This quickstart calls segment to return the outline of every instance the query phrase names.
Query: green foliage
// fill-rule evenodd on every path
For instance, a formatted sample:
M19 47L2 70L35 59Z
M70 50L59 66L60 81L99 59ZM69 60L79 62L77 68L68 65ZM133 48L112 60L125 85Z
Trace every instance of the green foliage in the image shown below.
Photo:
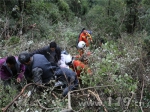
M69 5L72 12L74 12L75 16L79 16L79 17L84 15L88 12L89 8L89 2L86 0L67 0L67 2Z
M64 33L63 37L65 37L65 40L68 44L68 46L73 46L74 45L75 47L78 36L78 34L72 31L73 32L69 31L66 31L68 32Z
M41 111L46 110L37 105L41 104L40 105L44 106L42 107L53 108L48 110L50 111L53 112L58 112L62 110L62 108L66 108L64 107L66 106L68 101L67 99L63 99L59 98L61 96L60 90L58 93L55 93L51 94L52 85L49 85L51 86L46 88L41 91L40 91L34 86L28 86L23 90L21 91L23 92L21 96L15 101L13 105L9 107L7 111L28 111ZM11 80L11 85L5 86L4 86L2 81L0 79L0 105L1 109L7 105L11 102L12 102L15 97L20 93L23 86L25 82L24 81L19 84L17 82L17 85L14 79ZM57 97L53 97L54 94ZM59 95L60 93L60 96Z
M8 44L8 45L12 45L20 43L19 42L20 38L16 36L11 36L13 37L10 37Z
M144 94L145 94L143 99L144 101L144 107L147 108L150 106L150 93L148 88L145 88L144 90ZM148 87L149 87L149 86L148 85Z
M138 85L142 79L137 79L138 75L145 74L145 70L148 77L149 73L149 67L147 67L148 63L143 63L138 60L142 60L143 53L141 47L142 45L146 52L150 52L150 37L146 35L147 33L149 36L150 30L149 24L150 17L149 0L138 0L136 5L134 0L125 0L127 1L119 0L33 0L25 1L24 9L22 13L19 10L18 15L18 19L14 19L11 14L12 8L19 2L16 0L4 0L0 2L0 6L1 12L0 25L2 33L0 34L1 38L4 37L3 39L7 38L7 34L11 36L9 40L2 40L0 44L5 47L1 49L0 57L4 57L10 54L17 55L22 51L27 50L31 50L43 47L53 40L57 42L59 46L66 50L73 55L77 55L77 50L72 47L76 45L77 39L81 29L84 27L93 31L92 35L94 39L98 39L101 37L109 41L105 45L102 45L102 48L90 49L93 54L91 58L89 66L93 71L93 76L83 73L81 74L82 83L81 87L94 86L112 85L112 87L107 87L95 89L94 91L99 90L101 94L99 94L104 102L107 96L115 95L115 97L119 95L126 96L130 96L130 92L141 92L141 89L138 89ZM43 92L39 94L37 91L33 91L32 97L26 98L23 96L21 96L21 100L18 101L18 107L14 109L13 105L9 108L15 111L37 111L59 111L63 108L67 107L67 97L62 100L60 92L56 91L51 91L51 85L49 90ZM0 100L1 107L3 107L10 103L16 94L16 89L11 88L7 88L10 94L6 94L2 86L0 86L0 93L2 90L2 94L0 94L1 102ZM140 29L139 31L145 32L145 35L139 32L138 34L128 36L126 32L128 28L125 26L129 25L132 26L133 21L132 14L133 14L137 17L136 20L140 19L140 25L137 21L135 29ZM72 101L72 106L74 105L73 102L78 103L77 96L80 102L82 99L82 94L80 92L70 97L75 97ZM143 95L144 101L148 101L147 105L149 108L149 92L146 88ZM112 107L107 107L108 111L123 111L122 107L116 107L113 104ZM43 106L48 108L52 108L59 107L59 109L45 110L40 107L39 103ZM132 101L128 110L137 111L133 105L134 101ZM140 64L139 68L143 68L144 70L142 71L136 69L139 62ZM30 28L30 26L36 22L36 28ZM119 37L123 37L115 41L110 41L113 38L117 38ZM88 107L87 111L94 111L95 107L90 110ZM23 35L19 34L20 30L23 30ZM145 83L145 89L147 84L147 83L144 79ZM83 91L83 96L87 94ZM91 99L93 97L89 96L87 97ZM79 109L82 111L81 107L76 108ZM18 38L18 33L21 38ZM53 92L54 94L49 93Z
M0 7L2 8L1 13L5 13L8 15L6 16L10 16L9 13L10 15L9 11L13 11L12 10L15 5L17 5L19 4L16 4L16 0L7 0L5 1L0 1ZM6 13L6 12L7 12L8 13Z
M4 107L10 103L14 98L16 95L18 91L15 87L9 86L4 86L2 81L0 79L0 92L1 90L0 95L0 100L1 98L0 103L0 107Z
M117 37L120 35L121 31L124 31L121 29L124 29L124 25L122 23L123 17L124 19L124 15L125 11L124 13L125 4L121 1L110 1L110 3L108 6L108 1L103 1L103 4L99 4L94 6L88 13L86 16L87 22L88 25L93 27L98 26L94 29L98 32L99 30L101 31L100 34L102 35L106 35L106 34Z
M62 0L58 0L58 4L59 10L64 11L67 13L69 12L69 6L66 2Z
M122 69L124 69L124 65L121 62L117 61L116 62L116 57L118 57L120 55L125 56L125 52L118 49L117 45L110 42L107 42L103 47L104 50L102 52L106 51L105 52L105 58L102 58L100 63L96 61L92 67L92 68L96 68L96 70L93 74L93 77L86 76L82 76L83 83L84 83L89 86L96 86L100 84L101 85L114 85L115 90L119 93L121 93L126 94L126 95L132 91L135 92L137 89L137 81L134 80L131 75L128 75L128 73L123 74ZM104 94L109 94L109 91L106 90L105 92L107 92ZM94 51L99 53L101 52L99 51ZM112 91L114 90L109 90ZM98 57L97 55L96 57ZM118 86L115 86L116 85Z
M49 3L47 3L42 0L33 2L29 5L29 10L31 8L32 9L30 13L34 15L38 15L37 16L33 16L32 20L33 19L36 19L34 18L38 19L38 17L36 17L40 15L43 16L43 18L49 19L53 22L57 22L56 23L60 20L61 16L61 13L60 15L58 7L54 4L47 2Z
M140 24L143 30L144 28L148 33L149 36L150 32L150 8L146 9L144 16L142 12L139 19L140 19Z
M143 48L148 54L149 56L150 52L150 36L148 36L144 38Z
M85 15L89 10L89 2L88 2L84 0L82 2L81 0L82 7L81 11L81 15Z
M150 1L148 0L142 0L143 4L150 5Z
M59 21L69 20L72 15L69 8L68 4L64 1L60 0L56 3L55 4L50 2L45 2L41 0L41 1L36 2L32 2L29 6L29 8L33 8L32 9L30 13L33 13L28 20L31 23L29 24L38 23L36 27L37 28L38 28L37 30L33 30L29 32L28 31L29 37L31 37L31 33L35 34L34 35L34 37L44 37L48 38L51 37L56 36L56 35L52 28L56 29L54 28L58 25L56 24L60 25L59 24L58 20Z
M63 19L67 20L67 21L71 19L72 19L72 17L73 13L71 11L69 6L66 1L62 0L58 0L58 4L57 2L58 6L59 9L60 13L60 14L62 18Z
M119 87L121 88L119 90L118 88L118 93L120 90L120 94L121 92L125 94L125 93L128 94L130 92L135 92L137 89L137 82L130 76L127 74L123 74L125 75L119 75L118 78L114 77L115 82L116 80L117 85L120 85Z
M81 76L82 82L83 84L91 87L95 86L105 86L100 88L96 90L100 90L100 96L104 95L103 98L105 98L105 94L107 96L112 96L114 100L115 99L119 96L128 97L130 97L130 93L136 93L138 89L138 84L139 84L138 80L131 75L134 72L130 69L132 71L131 73L125 68L129 69L129 65L133 65L131 64L136 62L135 56L134 58L132 58L132 54L128 54L129 52L127 48L120 49L120 44L118 48L118 44L113 42L108 41L105 45L102 46L102 49L99 49L99 48L94 51L93 58L92 60L95 61L91 64L90 62L90 66L93 71L93 75L92 77L88 75L85 74ZM123 109L119 106L117 106L117 108L115 103L110 107L107 101L108 100L103 100L107 102L105 102L105 106L107 106L108 111L119 111ZM130 105L133 105L133 107L131 106L130 110L134 111L134 106L137 99L134 101L132 101ZM106 86L104 85L109 85L113 87L105 87ZM135 108L135 111L139 109L137 108ZM131 49L133 50L131 46L130 47L130 51ZM129 60L130 64L126 62L128 62ZM128 55L127 57L125 56Z
M127 11L126 16L125 23L127 30L128 33L133 33L134 32L137 25L138 23L139 25L138 12L138 6L139 6L141 1L139 0L136 2L133 0L126 0L125 2L127 5Z

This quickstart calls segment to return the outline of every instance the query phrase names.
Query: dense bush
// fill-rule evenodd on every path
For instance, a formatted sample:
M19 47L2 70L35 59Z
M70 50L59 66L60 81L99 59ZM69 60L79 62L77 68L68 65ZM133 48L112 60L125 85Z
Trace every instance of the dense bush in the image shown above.
M128 0L124 1L120 0L37 0L29 0L24 2L20 0L4 0L0 2L1 15L0 20L0 39L0 51L1 49L0 57L5 57L9 55L13 55L18 56L19 53L25 50L30 51L43 47L49 44L49 42L55 40L60 47L68 51L72 55L77 55L76 44L77 39L80 32L83 27L93 31L92 35L94 42L90 49L92 54L89 58L89 66L93 72L93 76L89 76L83 72L81 77L82 81L80 90L71 94L71 99L72 107L74 110L86 112L91 111L103 111L102 105L97 107L91 106L83 107L79 106L80 101L96 101L98 100L87 91L90 90L98 94L108 111L133 111L135 112L145 110L149 105L149 83L150 79L149 74L150 69L149 64L149 58L146 57L145 53L150 53L149 20L149 0L138 0L136 4L133 0ZM49 111L54 112L62 110L62 108L67 108L68 97L62 98L61 93L63 91L57 90L51 91L53 86L52 85L40 94L32 88L34 87L27 88L24 93L8 110L21 111ZM13 100L13 98L20 92L12 88L8 88L10 94L6 94L7 92L3 90L3 86L1 83L0 88L1 107L4 107ZM132 26L133 20L135 20L128 15L132 15L129 10L135 5L133 12L136 16L136 25L132 34L128 35L127 31L130 30L127 26ZM98 44L100 38L107 40L106 44L99 47ZM17 7L18 5L17 13L12 16L12 8ZM146 106L141 108L136 102L140 103L141 99L145 104ZM132 98L133 93L136 93L138 97ZM27 97L31 89L32 92L31 96ZM112 98L113 102L107 102L112 100L107 98ZM120 101L121 105L115 105ZM134 3L129 5L129 2ZM36 23L35 27L32 26ZM127 103L129 104L127 108Z
M110 35L115 38L120 37L120 34L123 30L124 32L124 25L122 23L125 16L124 14L125 12L124 7L125 9L125 3L124 5L121 1L117 2L113 2L112 0L108 6L108 1L103 2L103 3L99 5L95 5L88 13L86 16L86 22L90 27L94 28L94 31L99 32L100 32L100 35ZM106 5L107 7L104 6Z
M147 52L148 55L150 55L150 36L148 36L144 38L143 49L143 50Z

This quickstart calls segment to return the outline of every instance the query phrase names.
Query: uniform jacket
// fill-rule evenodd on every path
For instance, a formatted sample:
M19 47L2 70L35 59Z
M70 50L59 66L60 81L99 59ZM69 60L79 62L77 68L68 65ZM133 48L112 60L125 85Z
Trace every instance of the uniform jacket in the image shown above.
M80 61L78 60L73 60L72 64L73 62L73 67L70 68L72 68L75 73L76 71L77 76L80 77L81 72L90 73L91 73L91 70L86 66L88 65L86 65Z
M88 39L92 40L92 38L90 34L88 33L83 33L83 32L80 34L79 41L84 41L85 42L87 47L89 46L89 44Z

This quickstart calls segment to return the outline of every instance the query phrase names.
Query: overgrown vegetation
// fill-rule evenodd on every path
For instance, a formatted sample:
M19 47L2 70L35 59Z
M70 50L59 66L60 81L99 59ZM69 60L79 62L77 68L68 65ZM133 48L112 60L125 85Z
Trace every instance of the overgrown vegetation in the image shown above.
M60 89L52 91L53 87L53 83L41 93L37 93L34 86L29 86L14 104L8 108L8 111L12 110L16 112L20 111L54 112L58 112L68 107L68 101L71 101L72 110L83 112L95 112L99 111L102 112L107 110L109 112L121 112L125 110L129 112L149 112L150 98L150 73L149 75L150 68L149 64L150 44L150 12L150 0L37 0L6 0L0 0L0 25L1 29L0 38L0 51L1 49L0 57L5 57L9 55L17 55L24 50L31 51L49 44L50 41L55 40L62 49L66 49L71 55L76 55L77 51L75 47L77 39L81 29L84 27L87 29L92 30L92 36L94 40L94 44L89 48L92 52L92 56L89 57L89 65L93 72L93 76L91 77L84 73L81 78L82 80L81 90L75 91L71 93L71 99L68 97L62 98ZM4 89L2 84L0 84L0 107L2 108L12 101L19 92L16 88L8 88ZM97 44L101 38L102 38L108 41L100 48ZM105 106L103 106L97 104L99 97ZM89 104L85 103L87 102L92 102ZM22 87L26 85L25 82ZM36 23L35 27L32 26ZM17 84L11 84L14 86ZM97 95L98 93L98 97L94 97ZM32 91L30 96L30 91Z

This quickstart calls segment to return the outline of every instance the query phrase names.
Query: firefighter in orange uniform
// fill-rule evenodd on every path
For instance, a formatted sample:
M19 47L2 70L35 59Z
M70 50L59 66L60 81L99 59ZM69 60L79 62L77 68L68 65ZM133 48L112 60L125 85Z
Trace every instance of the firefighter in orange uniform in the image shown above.
M78 60L73 60L71 56L69 55L67 56L65 61L68 66L69 64L70 69L71 67L73 71L76 72L76 73L78 77L79 79L82 72L83 73L84 73L92 75L92 73L89 67L80 61Z
M85 64L88 64L88 58L91 54L91 52L86 50L86 43L84 41L80 41L78 44L78 49L79 55L76 55L75 58L79 60Z
M91 35L85 30L83 30L79 37L79 42L82 41L84 41L86 43L86 47L90 46L89 45L89 39L92 43L93 42L92 39Z

